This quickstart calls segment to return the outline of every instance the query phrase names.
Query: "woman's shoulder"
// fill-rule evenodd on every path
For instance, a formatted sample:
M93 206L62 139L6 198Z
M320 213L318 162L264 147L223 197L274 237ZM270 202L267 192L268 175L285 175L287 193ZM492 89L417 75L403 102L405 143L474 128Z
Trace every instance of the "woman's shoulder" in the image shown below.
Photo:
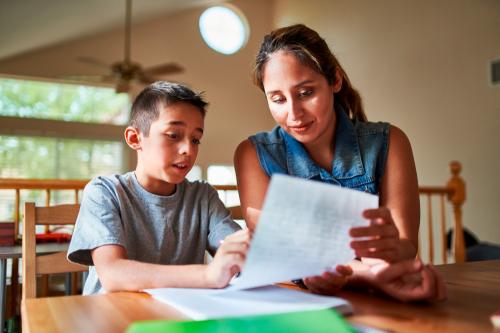
M391 125L390 123L386 122L368 122L370 121L363 122L359 121L355 121L354 124L353 124L358 136L373 135L381 134L384 135L388 135L390 131Z

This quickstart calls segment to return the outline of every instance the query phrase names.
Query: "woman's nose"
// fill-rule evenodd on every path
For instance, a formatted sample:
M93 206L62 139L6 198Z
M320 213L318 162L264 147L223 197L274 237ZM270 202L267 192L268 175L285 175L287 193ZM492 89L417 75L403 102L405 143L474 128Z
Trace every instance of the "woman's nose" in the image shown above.
M291 120L295 121L301 118L303 114L303 110L301 105L299 101L292 99L290 99L288 113L288 118Z

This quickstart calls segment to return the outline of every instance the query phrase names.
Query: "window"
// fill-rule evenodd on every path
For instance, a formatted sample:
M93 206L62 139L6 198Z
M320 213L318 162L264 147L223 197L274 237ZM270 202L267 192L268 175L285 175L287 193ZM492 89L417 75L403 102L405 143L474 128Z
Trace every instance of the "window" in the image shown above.
M210 184L225 185L235 185L237 184L236 180L236 176L234 167L229 165L210 165L207 170L207 180Z
M0 78L0 177L5 178L79 179L88 179L101 174L121 173L127 170L130 151L123 141L124 124L128 121L129 100L127 94L116 94L113 89L7 78ZM14 213L14 202L13 191L0 191L0 221L12 220ZM22 201L34 201L44 206L45 193L41 191L22 191ZM55 191L51 200L52 204L74 202L74 192Z
M233 166L223 165L210 165L207 170L207 180L210 184L217 185L237 185L235 170ZM240 205L240 203L238 191L233 190L231 191L219 191L219 196L224 203L227 207L236 206Z
M69 84L53 83L30 80L0 78L0 116L57 120L66 121L100 123L120 125L126 124L128 120L129 100L127 94L116 94L113 88L93 87Z
M247 42L249 34L249 30L247 21L243 14L233 6L217 6L211 7L204 11L200 17L199 22L200 33L203 39L209 47L220 53L229 55L234 53L241 49Z
M202 180L202 170L200 166L198 165L194 165L186 177L189 181L193 181Z
M13 79L0 79L0 177L19 178L56 178L60 179L89 178L101 174L118 173L125 170L126 159L125 146L122 139L123 125L127 122L129 103L127 94L116 94L113 89Z

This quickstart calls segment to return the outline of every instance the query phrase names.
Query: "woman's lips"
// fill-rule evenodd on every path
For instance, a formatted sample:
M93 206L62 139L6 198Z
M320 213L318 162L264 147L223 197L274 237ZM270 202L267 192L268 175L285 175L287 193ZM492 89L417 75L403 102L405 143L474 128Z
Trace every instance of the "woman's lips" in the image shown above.
M308 130L311 126L313 122L309 122L309 123L302 124L298 126L289 126L289 128L293 131L297 133L303 133Z

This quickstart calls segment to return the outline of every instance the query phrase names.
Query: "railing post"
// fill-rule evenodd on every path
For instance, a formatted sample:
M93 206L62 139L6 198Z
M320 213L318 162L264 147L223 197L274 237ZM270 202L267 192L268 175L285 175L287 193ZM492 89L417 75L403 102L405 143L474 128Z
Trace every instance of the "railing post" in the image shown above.
M17 240L20 234L19 232L20 216L20 189L15 189L15 196L14 215L14 241L18 241Z
M452 203L455 221L454 230L454 256L457 263L465 261L465 246L462 219L462 206L465 202L466 196L465 182L460 176L462 168L461 164L455 160L450 163L450 169L452 176L447 184L447 188L451 190L450 194L448 196L448 200Z

